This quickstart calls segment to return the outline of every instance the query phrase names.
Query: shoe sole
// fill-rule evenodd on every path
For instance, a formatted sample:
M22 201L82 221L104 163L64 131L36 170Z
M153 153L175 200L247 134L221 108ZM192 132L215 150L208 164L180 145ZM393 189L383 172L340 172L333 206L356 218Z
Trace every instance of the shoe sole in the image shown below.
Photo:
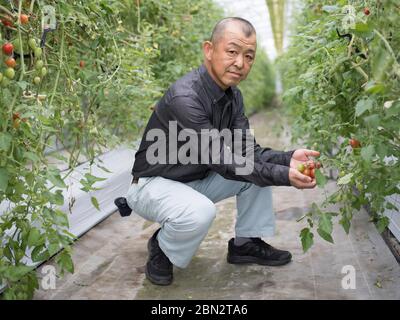
M231 264L256 264L270 266L279 266L287 264L292 261L291 257L285 260L265 260L250 256L229 257L228 255L227 260L227 262Z

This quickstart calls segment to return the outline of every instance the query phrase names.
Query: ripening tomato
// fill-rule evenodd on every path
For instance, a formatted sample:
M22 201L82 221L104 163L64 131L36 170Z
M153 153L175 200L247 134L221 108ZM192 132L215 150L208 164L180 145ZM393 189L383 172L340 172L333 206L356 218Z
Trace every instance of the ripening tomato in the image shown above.
M313 168L311 169L310 170L310 175L309 175L313 180L315 177L315 169Z
M354 149L355 148L359 148L361 145L360 141L359 141L356 139L353 138L349 140L349 142L350 146Z
M79 64L80 68L84 68L85 66L85 62L84 61L80 61Z
M370 11L368 7L367 7L365 8L364 9L364 14L366 15L370 15Z
M303 173L304 175L309 176L310 176L311 172L312 171L308 168L306 168Z
M21 24L27 24L29 21L29 16L25 14L21 14L20 16L20 20Z
M5 63L8 67L15 68L16 64L16 62L14 58L9 57L9 59L8 57L5 61Z
M13 120L19 119L20 117L20 113L18 112L14 112L13 115Z
M18 118L14 120L13 123L13 128L18 129L20 125L21 120Z

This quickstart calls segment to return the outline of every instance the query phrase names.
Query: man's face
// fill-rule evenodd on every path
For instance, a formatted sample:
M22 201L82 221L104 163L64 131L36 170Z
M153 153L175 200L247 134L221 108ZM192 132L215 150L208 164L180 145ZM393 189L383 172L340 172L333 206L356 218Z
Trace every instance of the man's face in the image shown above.
M246 37L241 28L240 24L236 23L232 23L226 27L222 36L213 45L209 42L204 44L204 52L207 66L208 63L208 70L215 82L224 90L231 86L235 86L245 79L250 71L255 58L256 48L256 35L253 33L250 37Z

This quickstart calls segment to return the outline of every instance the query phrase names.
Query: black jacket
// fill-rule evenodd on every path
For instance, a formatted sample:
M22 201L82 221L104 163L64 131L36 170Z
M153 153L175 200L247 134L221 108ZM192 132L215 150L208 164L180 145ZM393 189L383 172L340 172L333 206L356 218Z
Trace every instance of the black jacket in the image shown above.
M169 124L176 120L178 134L182 129L187 128L196 133L200 142L202 129L228 129L232 131L236 129L249 129L249 122L244 113L243 99L240 90L234 86L224 91L218 86L208 73L206 67L203 65L175 81L156 105L145 129L140 146L135 155L135 160L132 173L135 177L160 176L170 179L185 182L205 178L210 171L215 171L227 179L251 182L259 186L280 185L291 185L288 177L290 160L294 151L284 152L260 147L252 136L254 155L254 169L247 175L238 175L236 169L244 166L235 161L223 161L224 155L233 160L231 153L236 151L225 146L220 134L216 135L211 139L221 141L220 156L220 163L212 163L210 154L209 163L200 162L185 164L171 160L174 157L168 157L170 151L176 151L184 145L186 141L178 141L176 146L170 146L169 142L173 140L169 133ZM146 160L146 152L153 143L161 139L145 139L150 129L160 129L164 133L167 144L166 155L166 162L154 164L150 163ZM193 152L191 148L187 154ZM243 142L246 137L243 133ZM200 158L200 154L194 156Z

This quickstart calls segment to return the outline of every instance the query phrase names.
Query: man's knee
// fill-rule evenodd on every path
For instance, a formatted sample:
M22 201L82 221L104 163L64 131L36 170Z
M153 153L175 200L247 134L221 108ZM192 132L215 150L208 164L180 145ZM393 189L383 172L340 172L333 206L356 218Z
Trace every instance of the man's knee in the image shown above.
M195 219L194 221L197 227L199 228L208 227L216 217L216 207L213 202L207 199L199 203L195 203L194 206L194 215Z

